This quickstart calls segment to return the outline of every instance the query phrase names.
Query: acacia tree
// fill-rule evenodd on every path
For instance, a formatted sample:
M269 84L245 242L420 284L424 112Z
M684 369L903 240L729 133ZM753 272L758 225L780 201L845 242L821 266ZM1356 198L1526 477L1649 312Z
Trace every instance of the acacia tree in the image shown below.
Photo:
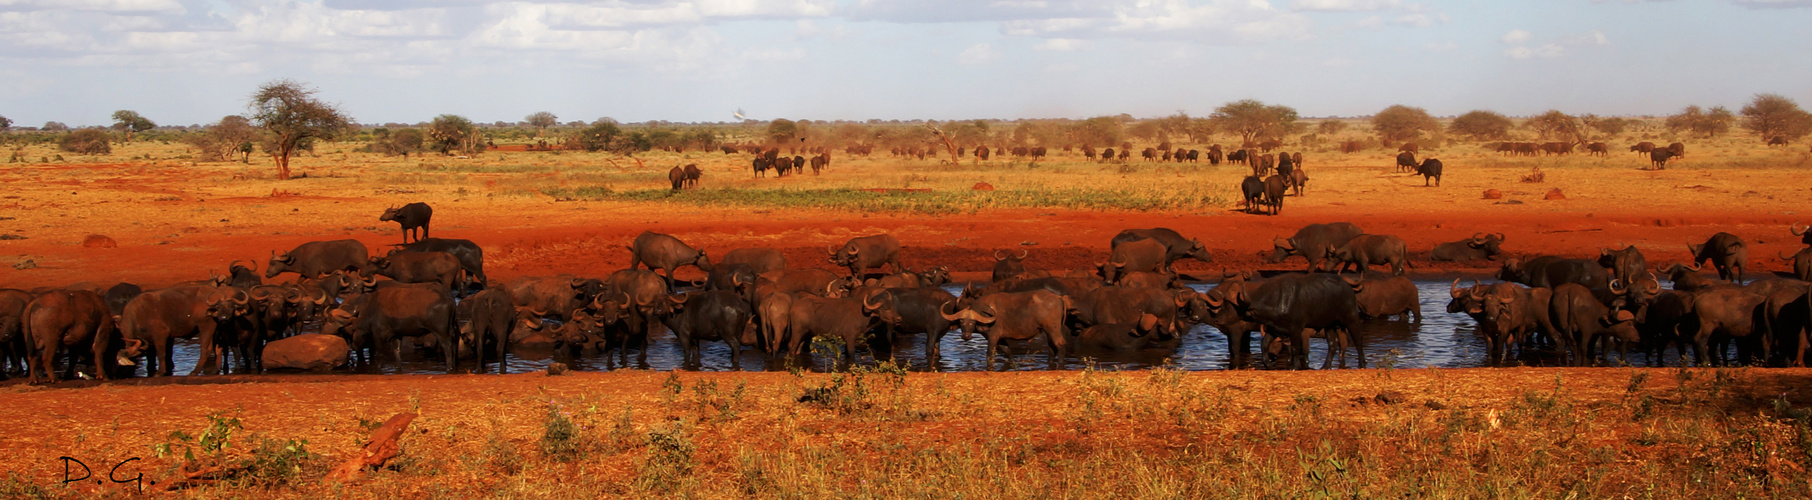
M470 154L483 151L485 145L480 140L482 135L470 120L462 116L447 114L443 114L435 118L428 126L426 134L433 144L434 149L444 154L451 154L456 150L463 153Z
M252 143L258 133L247 118L237 115L229 115L221 119L217 124L209 126L205 133L190 136L189 142L201 150L203 156L216 161L226 161L236 155L241 156L243 162L248 162Z
M1565 140L1572 143L1578 143L1585 142L1584 127L1578 118L1556 110L1550 110L1542 114L1530 119L1525 125L1537 132L1539 138Z
M1796 140L1812 132L1812 115L1800 108L1798 104L1791 99L1777 94L1758 94L1751 103L1743 107L1740 111L1743 117L1741 127L1755 134L1764 142L1777 138L1784 140Z
M1280 105L1268 105L1257 100L1247 99L1223 104L1210 115L1210 120L1218 129L1239 133L1243 143L1250 143L1260 139L1280 139L1294 129L1298 118L1298 112L1291 107Z
M44 125L40 127L40 130L54 132L61 132L70 130L70 128L64 123L56 121L47 121Z
M797 123L791 120L785 119L776 119L771 122L767 128L767 134L772 141L777 144L785 144L789 143L795 139L799 132L799 127Z
M130 110L118 110L111 115L115 122L112 127L123 132L125 136L124 142L131 142L134 133L148 131L156 128L156 124L138 113Z
M1372 117L1371 123L1375 131L1386 144L1417 139L1424 131L1431 132L1439 130L1440 124L1422 108L1399 105L1392 105Z
M1506 138L1510 129L1514 126L1514 122L1506 116L1496 112L1485 110L1474 110L1456 117L1449 127L1450 133L1470 137L1476 140L1498 140Z
M1631 120L1619 117L1602 117L1592 114L1587 114L1579 117L1581 121L1588 129L1597 131L1607 138L1620 134L1629 127Z
M290 179L289 161L305 142L318 138L330 139L351 129L351 120L332 104L325 103L314 97L317 91L293 80L283 79L264 84L253 94L249 105L253 121L266 132L270 152L276 161L279 181Z
M546 129L558 124L557 117L552 112L542 111L528 115L525 120L529 125L535 127L537 131L536 136L540 137L544 135Z
M10 129L13 123L12 120L4 116L0 116L0 131L4 131Z
M1735 115L1727 109L1721 106L1715 107L1708 111L1695 105L1686 107L1681 113L1667 117L1664 124L1669 130L1677 132L1688 132L1693 135L1705 138L1710 138L1727 133L1735 119Z

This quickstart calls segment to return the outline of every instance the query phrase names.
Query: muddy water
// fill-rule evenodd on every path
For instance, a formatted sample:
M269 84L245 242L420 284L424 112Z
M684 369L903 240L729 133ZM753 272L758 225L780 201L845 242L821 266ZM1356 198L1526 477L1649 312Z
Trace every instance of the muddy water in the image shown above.
M1363 337L1368 367L1423 368L1475 367L1484 365L1485 345L1469 316L1446 313L1450 281L1425 280L1417 282L1423 316L1420 321L1391 319L1366 321L1357 330ZM1092 364L1099 369L1140 369L1168 365L1187 370L1216 370L1228 368L1228 339L1208 325L1197 325L1184 336L1178 349L1154 349L1130 353L1079 352L1063 362L1066 369L1079 369ZM599 355L569 356L546 350L516 349L505 359L510 372L536 371L557 360L579 370L606 370L619 368L614 359ZM935 369L939 371L977 371L985 368L986 341L978 335L966 342L953 330L940 341L941 358ZM1048 351L1043 341L1009 343L1010 355L996 359L996 370L1042 370L1048 368ZM667 370L681 366L682 352L669 333L652 340L645 365L638 364L632 350L628 368ZM386 362L375 370L384 373L445 373L444 362L433 355L404 349L402 364ZM915 370L927 370L924 335L902 336L902 342L894 347L895 359ZM732 370L728 346L719 342L704 342L701 370L717 371ZM743 370L789 370L789 360L769 359L759 351L747 347L738 357ZM199 346L191 339L175 345L177 374L184 374L193 367ZM1524 365L1556 365L1559 353L1536 351L1517 360ZM790 361L791 366L817 370L830 368L831 356L809 356L805 359ZM1318 368L1326 354L1323 341L1313 339L1310 365ZM862 364L875 362L869 349L859 349ZM1647 363L1642 354L1632 354L1632 363ZM472 369L470 361L462 363L462 370ZM1349 367L1357 366L1349 351ZM948 287L952 293L960 293L960 287ZM1210 285L1195 285L1204 292ZM1254 353L1258 348L1256 338L1252 341Z

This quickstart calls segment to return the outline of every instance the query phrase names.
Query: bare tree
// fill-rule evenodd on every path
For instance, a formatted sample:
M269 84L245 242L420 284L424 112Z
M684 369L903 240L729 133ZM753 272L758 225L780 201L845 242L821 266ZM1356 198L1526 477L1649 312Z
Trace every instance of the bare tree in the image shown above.
M276 161L279 181L290 179L289 160L304 142L315 138L328 139L351 129L351 120L332 104L325 103L314 97L317 91L293 80L283 79L264 84L252 95L250 107L253 120L267 133L271 153Z
M542 111L528 115L525 119L527 123L537 129L537 137L542 137L546 129L558 124L557 118L552 112Z

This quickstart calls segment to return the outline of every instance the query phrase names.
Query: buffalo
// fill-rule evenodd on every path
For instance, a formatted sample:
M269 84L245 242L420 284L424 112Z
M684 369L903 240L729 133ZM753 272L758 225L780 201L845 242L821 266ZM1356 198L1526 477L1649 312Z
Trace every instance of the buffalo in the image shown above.
M1501 233L1476 233L1472 236L1460 241L1443 243L1434 247L1430 253L1429 260L1436 262L1459 262L1481 260L1494 260L1502 254L1501 245L1506 237Z
M1793 277L1801 281L1812 281L1812 247L1807 247L1801 249L1791 256L1782 254L1778 254L1782 260L1791 261L1793 266Z
M1668 160L1674 157L1671 152L1663 149L1654 149L1650 154L1651 164L1651 168L1655 170L1664 170Z
M1592 260L1567 258L1552 256L1538 256L1525 261L1521 259L1509 259L1501 267L1496 278L1529 286L1551 288L1564 283L1577 283L1590 288L1606 288L1611 278L1609 271Z
M1259 176L1248 176L1243 179L1241 186L1242 194L1245 205L1247 211L1256 213L1264 202L1265 188L1264 182Z
M720 340L729 345L732 369L740 369L740 354L744 331L753 331L753 313L748 303L732 291L720 290L711 290L695 293L678 295L671 298L677 310L663 321L674 334L683 352L686 363L695 365L701 362L699 343L703 340Z
M1121 231L1110 242L1110 248L1116 248L1122 244L1148 238L1156 240L1163 244L1166 250L1164 260L1164 270L1169 271L1170 267L1174 262L1183 258L1192 258L1202 262L1213 262L1212 257L1199 240L1187 239L1176 231L1168 228L1152 228L1150 229L1130 229Z
M664 270L667 286L670 291L674 289L674 274L679 267L692 265L709 274L712 266L704 250L694 249L673 236L649 231L645 231L634 239L633 243L628 247L632 253L629 269L635 269L645 264L650 271Z
M367 270L373 274L387 277L402 283L437 283L456 291L465 289L460 279L462 268L458 259L450 254L439 252L393 252L386 257L372 258Z
M1120 274L1133 272L1154 272L1162 270L1165 266L1167 251L1165 244L1157 239L1142 239L1113 246L1108 261L1102 265L1102 277L1112 284Z
M1362 279L1356 282L1350 281L1355 291L1357 307L1362 318L1380 318L1399 316L1408 321L1412 316L1415 323L1421 323L1422 313L1419 300L1419 292L1413 281L1403 276L1380 276L1362 275Z
M1278 215L1281 211L1287 189L1290 182L1282 175L1272 175L1265 179L1265 203L1269 208L1270 215Z
M265 278L273 278L284 272L294 272L305 278L318 279L332 272L346 270L363 272L369 262L369 251L363 243L353 239L307 242L290 251L279 254L273 251L265 273Z
M1300 229L1290 238L1274 238L1274 250L1265 261L1269 263L1277 263L1292 255L1302 255L1309 263L1309 272L1314 272L1320 269L1323 262L1327 260L1326 249L1332 247L1340 247L1346 245L1349 241L1363 232L1358 226L1347 222L1311 224Z
M1714 351L1711 344L1714 334L1742 342L1739 355L1748 354L1754 356L1757 344L1765 348L1764 336L1767 330L1757 327L1756 318L1767 318L1762 308L1766 301L1767 295L1748 288L1736 287L1714 287L1693 292L1692 305L1692 316L1696 318L1698 328L1683 335L1694 348L1694 362L1703 366L1710 363L1726 364L1725 351L1721 346Z
M956 300L955 296L939 288L889 288L875 290L862 297L864 309L871 312L885 328L884 337L890 346L894 344L899 333L926 334L926 361L934 365L940 360L940 342L952 325L952 321L944 317L939 310L942 305Z
M34 384L46 381L52 383L58 382L55 361L58 353L67 353L66 368L73 373L78 356L85 353L90 355L95 379L105 380L109 378L108 368L118 361L107 356L109 351L120 348L114 342L120 338L104 301L98 294L87 290L56 290L40 295L24 306L19 320L29 355L28 382ZM118 364L130 365L129 361Z
M465 282L469 284L473 282L481 284L487 283L487 279L483 269L483 249L470 240L457 239L423 238L411 244L399 246L388 254L392 256L399 252L443 252L451 255L458 259L461 268L468 276Z
M212 374L218 371L214 346L235 334L240 326L236 318L243 315L250 299L249 293L243 289L205 285L186 285L147 292L133 299L123 310L119 324L121 336L129 342L138 341L122 357L134 357L143 349L153 349L153 355L147 355L146 366L148 376L169 375L173 374L173 341L178 338L196 337L200 341L202 357L189 374Z
M962 329L962 337L966 340L978 330L987 338L986 369L992 371L996 352L1007 350L1001 340L1030 340L1041 336L1045 337L1050 349L1050 369L1060 369L1068 342L1068 333L1063 321L1070 301L1055 293L1043 289L1024 292L991 294L976 300L966 308L953 312L944 311L954 302L940 306L940 313L946 320L959 323Z
M1632 245L1628 245L1624 249L1616 250L1606 248L1601 250L1601 254L1597 261L1599 265L1611 270L1612 278L1626 284L1633 283L1648 271L1645 259L1641 251Z
M0 361L0 378L13 371L25 371L29 369L29 352L27 348L29 341L22 333L22 322L25 308L35 297L30 293L22 290L0 289L0 354L4 359Z
M449 289L434 282L380 287L376 291L355 296L329 312L321 327L322 334L343 336L356 349L369 347L372 353L371 361L375 363L379 352L389 351L394 361L400 362L401 337L429 336L442 352L449 374L457 367L458 344L455 335L459 332L456 305Z
M1424 176L1425 180L1425 187L1429 187L1429 183L1432 178L1433 185L1438 187L1440 183L1443 171L1443 165L1438 159L1428 158L1415 168L1416 174Z
M686 182L684 171L681 167L675 166L670 169L668 173L668 178L671 185L671 191L680 191Z
M996 250L993 255L996 262L993 267L991 275L991 282L997 282L1012 278L1020 277L1027 272L1024 261L1029 254L1027 250L1022 249L1019 255L1015 256L1011 254Z
M1389 264L1392 268L1392 275L1404 275L1407 258L1406 244L1399 237L1388 235L1359 234L1355 236L1345 244L1337 247L1329 245L1325 250L1327 259L1340 263L1335 272L1344 272L1351 266L1356 266L1359 273L1365 273L1371 264Z
M1738 236L1725 232L1719 232L1711 237L1703 244L1689 244L1688 247L1693 256L1693 265L1702 266L1705 261L1710 261L1718 271L1719 278L1739 284L1743 283L1743 273L1747 263L1747 251L1745 242Z
M485 290L459 301L457 309L458 315L468 321L458 329L460 346L458 350L463 354L469 347L475 361L478 373L485 373L487 351L494 352L498 373L507 373L505 357L509 344L510 331L517 313L511 299L506 292L499 290Z
M1648 154L1655 150L1656 146L1654 143L1645 141L1629 147L1629 151L1641 154Z
M1418 166L1414 153L1405 151L1396 156L1396 167L1398 171L1414 171Z
M1228 367L1235 369L1247 367L1249 363L1251 334L1260 330L1259 325L1242 316L1239 311L1246 306L1246 291L1250 286L1248 273L1224 272L1222 282L1212 290L1200 293L1189 303L1188 316L1190 320L1213 326L1227 338L1229 355Z
M1557 338L1571 341L1575 360L1581 365L1590 365L1598 360L1593 346L1602 340L1617 340L1622 346L1623 361L1628 362L1628 346L1640 340L1633 313L1622 309L1624 302L1620 298L1607 305L1594 296L1593 291L1575 283L1564 283L1553 289L1549 313Z
M831 262L839 266L844 266L848 268L852 277L860 277L869 269L876 268L884 264L890 265L893 272L898 273L905 270L899 261L898 256L901 246L897 238L888 234L853 238L840 248L833 246L827 247Z
M1287 274L1267 280L1251 290L1244 316L1261 327L1266 339L1280 335L1291 336L1292 349L1290 366L1297 369L1307 369L1307 347L1311 329L1326 331L1329 339L1345 331L1352 347L1356 349L1360 369L1366 366L1362 338L1354 330L1359 321L1356 294L1351 284L1335 276L1322 274ZM1323 369L1330 367L1334 356L1339 349L1330 349L1328 358L1324 361Z
M1686 154L1686 149L1684 144L1680 142L1673 142L1665 149L1670 153L1672 157L1679 158L1683 158Z
M391 207L384 210L379 219L381 221L394 221L399 224L403 233L403 243L407 244L413 235L416 241L429 237L429 227L432 216L432 208L425 203L416 202L407 204L401 207Z
M807 295L795 297L789 312L789 324L788 353L793 356L799 356L812 339L818 337L839 339L845 348L840 365L849 366L855 362L857 344L874 323L874 319L867 315L861 298L825 298Z
M1679 263L1675 263L1658 269L1660 273L1668 276L1673 285L1673 289L1678 291L1691 292L1710 287L1731 284L1727 281L1709 279L1697 273L1702 269L1697 265L1687 265Z

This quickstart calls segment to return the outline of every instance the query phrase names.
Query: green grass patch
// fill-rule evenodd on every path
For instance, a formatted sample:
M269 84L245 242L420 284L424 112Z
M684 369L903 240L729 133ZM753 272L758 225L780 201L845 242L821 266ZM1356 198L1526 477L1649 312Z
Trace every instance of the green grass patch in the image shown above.
M678 203L705 206L732 206L778 208L810 208L879 213L954 214L993 209L1038 208L1107 211L1154 211L1207 209L1227 206L1229 188L1213 189L1204 187L1169 189L1059 189L972 191L886 191L845 188L806 189L743 189L729 188L674 191L663 189L614 190L605 185L542 189L541 193L562 201L609 201Z

